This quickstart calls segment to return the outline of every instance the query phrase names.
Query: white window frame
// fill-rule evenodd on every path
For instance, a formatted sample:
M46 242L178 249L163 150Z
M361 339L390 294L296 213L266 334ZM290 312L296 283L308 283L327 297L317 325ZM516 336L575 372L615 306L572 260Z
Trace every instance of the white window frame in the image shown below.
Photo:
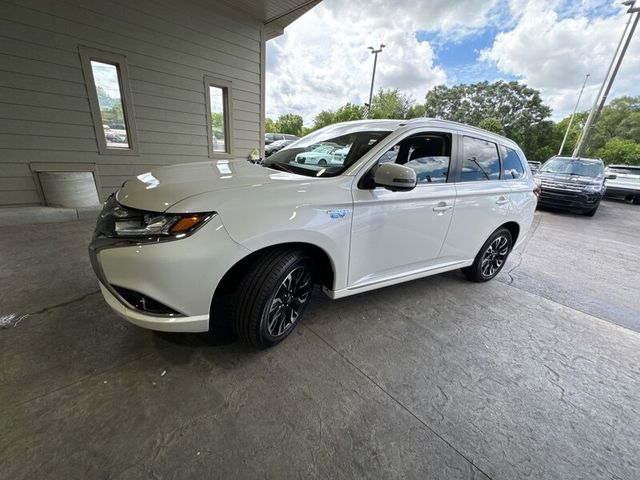
M233 140L232 127L233 123L232 92L232 82L228 80L206 75L204 80L206 118L207 138L209 158L229 158L233 156ZM214 87L222 89L223 93L223 118L225 130L225 152L218 152L214 150L212 135L211 108L210 87Z
M132 100L126 56L84 46L79 46L79 52L94 126L99 153L109 155L139 155L139 145ZM97 89L90 61L95 61L116 66L123 108L123 112L129 148L107 146L100 107L97 94Z

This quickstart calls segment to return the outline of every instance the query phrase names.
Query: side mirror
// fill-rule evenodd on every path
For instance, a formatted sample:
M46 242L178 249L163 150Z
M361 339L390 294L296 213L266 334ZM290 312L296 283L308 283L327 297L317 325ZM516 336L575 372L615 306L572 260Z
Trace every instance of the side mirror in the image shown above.
M392 163L382 163L376 170L374 176L374 182L376 186L381 186L391 191L409 191L415 188L417 183L416 174L414 170L408 167L398 164Z
M617 175L615 174L609 174L604 178L609 179L611 179L612 180L617 178Z

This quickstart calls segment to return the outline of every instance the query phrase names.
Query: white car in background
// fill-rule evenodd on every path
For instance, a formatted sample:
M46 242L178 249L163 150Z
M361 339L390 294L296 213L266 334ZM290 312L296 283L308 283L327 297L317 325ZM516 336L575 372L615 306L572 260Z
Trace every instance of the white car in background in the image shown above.
M606 188L605 196L622 198L626 200L631 201L636 205L640 205L640 166L634 165L609 165L605 168Z
M357 121L328 126L303 138L257 165L244 160L221 160L163 167L129 180L108 199L100 216L88 251L104 297L113 310L132 323L155 330L181 332L202 332L231 326L243 340L261 349L284 340L301 320L315 283L331 298L339 298L459 268L471 280L484 283L499 273L513 248L523 241L533 219L539 192L520 148L512 141L489 132L456 123L430 119L417 119L406 122L393 120ZM320 143L333 143L348 151L345 164L311 165L296 162L297 155Z
M331 163L340 163L340 160L336 161L335 156L336 152L343 150L341 146L337 144L327 143L323 143L318 145L314 145L309 149L305 149L305 151L296 155L295 160L298 163L310 165L318 165L322 167L326 166Z

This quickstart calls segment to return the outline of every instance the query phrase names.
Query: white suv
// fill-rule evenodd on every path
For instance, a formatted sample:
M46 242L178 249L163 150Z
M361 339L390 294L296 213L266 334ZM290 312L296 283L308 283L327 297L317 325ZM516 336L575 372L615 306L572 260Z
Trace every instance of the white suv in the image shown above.
M389 120L347 122L328 126L305 137L277 153L260 166L244 160L221 160L163 167L126 182L104 205L89 251L105 299L116 312L134 324L155 330L201 332L231 326L242 339L258 347L268 347L285 339L300 320L315 283L331 298L339 298L459 268L473 281L491 280L500 270L513 247L522 241L532 221L539 192L520 147L504 137L460 124L432 119L418 119L405 122ZM297 163L296 156L321 142L334 142L347 151L342 164L317 165Z

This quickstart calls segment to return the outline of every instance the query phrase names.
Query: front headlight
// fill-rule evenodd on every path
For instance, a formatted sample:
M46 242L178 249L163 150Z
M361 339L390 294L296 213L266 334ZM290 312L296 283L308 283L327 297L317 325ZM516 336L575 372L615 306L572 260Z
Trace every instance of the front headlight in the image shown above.
M591 184L587 185L584 189L585 192L592 193L598 193L602 191L604 186L602 184L596 183L598 184Z
M542 180L538 177L534 177L534 181L538 187L540 187L542 183Z
M214 212L179 214L173 214L157 212L151 212L133 209L120 205L115 199L115 195L108 199L98 220L96 231L96 236L104 236L112 238L145 238L149 239L168 238L181 238L192 233L203 225L214 216Z

